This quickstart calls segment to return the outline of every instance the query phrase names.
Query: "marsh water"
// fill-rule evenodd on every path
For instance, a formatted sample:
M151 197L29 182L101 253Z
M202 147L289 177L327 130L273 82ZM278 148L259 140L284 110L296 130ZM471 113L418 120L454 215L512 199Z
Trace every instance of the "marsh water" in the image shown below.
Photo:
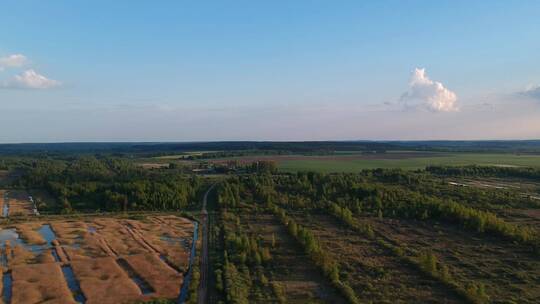
M180 304L184 303L187 298L189 287L190 282L192 277L192 267L196 254L196 245L198 238L198 222L194 222L194 227L193 240L191 245L191 249L189 261L188 272L183 282L181 289L180 294L178 298L178 303Z
M5 272L3 275L2 279L3 283L2 295L3 303L7 304L11 303L12 291L12 277L11 272Z
M73 295L76 302L79 303L83 304L87 301L86 300L82 292L79 284L75 277L74 273L70 265L64 265L66 266L62 266L62 271L67 283L68 287L71 291Z
M9 211L9 199L7 191L6 193L4 193L2 213L3 218L4 217L8 217Z
M130 266L128 262L123 259L118 259L117 262L120 267L126 272L131 279L139 288L142 294L149 294L154 292L153 288L150 285L150 284L137 274L134 269Z
M21 246L27 250L37 255L42 253L50 248L53 257L56 262L60 261L58 253L52 243L57 237L49 224L44 224L37 230L46 242L42 245L30 244L21 239L19 233L13 228L0 229L0 248L5 249L7 241L12 246ZM64 276L68 286L72 293L76 302L79 303L84 304L86 300L75 277L71 266L67 265L61 267ZM12 281L11 272L5 272L3 275L3 283L2 296L4 303L11 303L12 285ZM2 250L2 254L0 256L0 261L3 266L7 267L8 258L6 255L5 250Z
M37 255L41 254L48 249L52 248L52 241L56 239L56 237L50 225L46 224L41 226L38 231L45 241L45 244L28 244L25 240L21 238L19 234L15 228L8 228L0 230L0 248L5 249L7 241L13 247L18 245L31 252ZM7 266L7 258L3 249L0 258L0 260L3 266ZM54 258L54 252L53 255Z

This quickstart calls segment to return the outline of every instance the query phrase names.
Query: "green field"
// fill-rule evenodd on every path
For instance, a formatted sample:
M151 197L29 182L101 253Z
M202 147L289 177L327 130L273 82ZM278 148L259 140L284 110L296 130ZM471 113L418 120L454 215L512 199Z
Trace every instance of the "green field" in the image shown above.
M356 172L363 169L388 168L399 168L409 170L422 169L430 165L451 165L455 166L464 165L478 165L509 166L532 167L540 167L540 155L497 154L469 153L445 153L440 156L420 157L413 157L397 159L365 159L343 160L329 159L283 160L278 162L279 169L286 172L309 171L326 172L324 173L337 172Z

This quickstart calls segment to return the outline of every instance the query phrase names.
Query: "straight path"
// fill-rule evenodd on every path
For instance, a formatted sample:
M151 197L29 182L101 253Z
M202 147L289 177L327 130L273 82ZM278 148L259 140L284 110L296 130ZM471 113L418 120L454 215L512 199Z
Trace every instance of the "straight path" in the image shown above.
M208 271L208 262L209 258L208 245L208 230L209 232L208 223L208 213L206 209L208 196L215 186L215 183L205 192L203 199L200 222L201 228L202 233L201 238L202 245L200 263L200 283L198 293L198 303L203 304L207 303L207 296L208 278L209 280Z

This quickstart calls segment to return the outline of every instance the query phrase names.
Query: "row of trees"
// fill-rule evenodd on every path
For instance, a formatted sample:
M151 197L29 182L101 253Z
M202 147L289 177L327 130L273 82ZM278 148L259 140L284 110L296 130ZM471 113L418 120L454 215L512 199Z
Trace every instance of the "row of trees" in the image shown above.
M368 224L360 223L352 217L352 212L345 207L341 207L334 203L330 203L328 207L331 214L346 226L359 233L383 247L401 259L406 263L415 267L429 276L437 280L446 285L471 303L480 304L485 303L490 299L487 295L483 284L474 282L470 282L464 285L458 282L452 278L449 267L438 260L436 255L429 251L418 253L413 250L407 250L396 243L392 244L384 240L374 233L372 226Z
M253 176L242 179L237 179L226 185L237 193L236 199L244 197L264 202L275 202L286 208L301 210L309 209L330 210L326 207L332 202L341 208L346 208L352 213L345 216L351 219L353 214L362 215L368 215L380 217L411 218L419 220L436 220L456 224L473 231L495 235L519 242L535 250L540 250L540 240L533 229L506 222L492 211L479 209L459 200L454 200L454 192L460 193L462 188L448 188L453 191L448 194L434 195L427 190L423 191L427 182L413 174L409 181L415 185L408 187L390 182L382 183L379 179L382 174L370 172L372 176L347 174L324 175L312 173L302 173L286 175L275 175L271 178L265 175ZM402 178L395 178L395 171L383 175L393 180L406 180ZM406 174L401 172L397 175Z
M333 286L337 288L350 303L360 303L353 289L345 282L340 279L338 263L329 255L325 251L321 246L313 233L308 228L296 223L293 219L288 216L284 210L273 204L268 204L268 208L278 217L283 224L287 226L289 233L301 244L305 251L311 259L321 270L325 276L329 279Z
M459 284L452 278L450 270L431 253L418 253L388 242L376 235L372 226L358 221L356 217L360 215L364 216L406 218L412 218L425 221L434 220L460 225L475 232L497 235L538 249L538 240L531 229L508 223L491 212L474 208L447 198L426 194L416 190L433 181L415 173L405 179L402 172L386 172L382 171L358 174L345 174L325 175L313 173L284 174L271 176L263 174L231 179L222 185L221 207L232 207L228 202L232 199L239 203L245 201L254 201L265 203L288 227L291 234L302 244L306 251L329 278L341 290L340 284L335 279L340 277L336 265L324 258L324 251L310 232L286 215L286 209L301 210L305 212L326 212L332 214L347 226L373 240L432 277L445 283L472 303L483 303L488 300L482 284L470 283ZM404 182L413 185L412 190L403 186Z
M225 247L224 254L224 264L222 268L217 270L215 274L218 282L217 286L220 291L224 292L228 302L240 304L248 303L253 289L257 290L253 293L260 299L266 299L271 295L265 294L271 289L263 290L259 287L269 287L269 280L265 273L269 272L267 268L271 267L272 256L270 246L264 242L262 238L249 234L242 228L240 217L230 212L222 211L221 216L223 222L221 226L223 231Z

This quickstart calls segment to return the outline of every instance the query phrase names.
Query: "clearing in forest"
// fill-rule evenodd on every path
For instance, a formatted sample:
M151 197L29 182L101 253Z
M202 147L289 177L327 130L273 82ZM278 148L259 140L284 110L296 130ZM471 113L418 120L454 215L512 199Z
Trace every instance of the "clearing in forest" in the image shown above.
M472 233L461 228L441 223L431 223L412 220L380 219L358 217L361 221L370 223L378 233L385 236L389 242L398 243L403 247L419 251L429 250L434 253L438 260L450 268L450 275L457 281L465 285L470 282L481 283L485 285L487 295L496 303L536 303L540 296L540 259L528 249L521 245L484 234Z
M288 233L287 229L274 215L267 213L247 214L241 213L241 217L247 228L251 233L261 237L265 243L271 245L274 243L274 248L272 251L272 277L273 283L281 287L287 303L347 303L340 294L329 284L328 279L323 276L318 268L312 263L310 258L296 240Z
M324 249L339 262L344 281L348 282L362 302L372 301L378 303L392 302L411 303L460 303L464 301L453 290L421 272L373 240L364 237L358 233L347 228L330 215L318 214L309 214L302 212L291 213L290 214L299 223L311 230L319 240Z

